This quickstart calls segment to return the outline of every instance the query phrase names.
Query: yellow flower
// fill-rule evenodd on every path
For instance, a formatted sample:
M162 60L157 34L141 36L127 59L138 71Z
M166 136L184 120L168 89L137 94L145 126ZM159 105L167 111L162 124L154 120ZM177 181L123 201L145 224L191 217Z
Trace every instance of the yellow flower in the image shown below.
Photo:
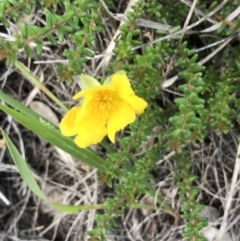
M84 98L80 101L81 106L71 108L62 119L60 125L60 129L63 135L68 136L76 136L74 140L77 145L82 148L101 142L107 134L111 142L115 143L115 133L136 120L136 114L141 114L147 106L147 103L141 97L136 96L124 71L118 71L102 85L98 83L92 84L87 88L80 91L72 98L75 100L80 98ZM97 81L86 74L84 77L91 81Z

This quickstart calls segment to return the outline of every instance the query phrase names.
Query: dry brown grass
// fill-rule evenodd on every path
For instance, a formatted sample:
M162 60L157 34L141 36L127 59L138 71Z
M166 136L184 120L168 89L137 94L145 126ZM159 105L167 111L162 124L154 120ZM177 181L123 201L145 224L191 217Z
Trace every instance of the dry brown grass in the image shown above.
M56 210L47 204L41 201L30 192L20 177L6 148L1 148L0 153L0 240L8 241L19 241L23 240L42 241L52 240L61 241L86 241L86 231L93 229L96 211L83 211L76 214L66 214ZM42 189L52 201L68 204L70 203L87 204L101 203L108 197L113 195L113 191L106 187L99 186L96 171L74 160L70 160L60 153L56 149L21 126L12 119L0 112L0 125L9 135L29 165ZM202 144L189 146L191 160L195 163L193 172L199 176L197 184L202 190L198 198L200 203L214 207L218 210L220 216L213 225L219 228L224 217L226 223L224 230L230 232L233 241L240 241L240 236L239 232L240 228L239 214L240 204L240 184L238 178L230 189L236 158L238 144L239 128L234 128L229 134L218 136L210 131ZM184 227L182 223L175 220L167 214L159 210L154 211L138 210L126 210L118 219L119 227L110 231L106 236L109 241L117 240L122 241L173 241L181 239L181 234ZM64 62L62 55L63 48L72 48L72 43L67 41L56 48L51 46L48 42L43 43L46 48L42 56L38 56L35 60L44 62L36 64L29 62L22 53L20 57L23 62L29 65L33 73L40 78L47 87L70 107L73 103L71 97L77 88L77 78L70 87L56 81L55 65L52 61ZM4 61L0 62L0 81L1 89L18 100L28 105L33 101L40 101L48 105L60 120L63 112L44 95L28 83L19 73L6 67ZM181 203L178 198L176 185L173 179L174 175L173 170L175 159L174 153L166 153L166 158L159 162L158 169L154 171L154 177L151 181L155 186L157 191L162 193L165 197L165 201L172 205L174 209L180 212ZM93 75L103 56L103 52L110 42L117 30L118 25L117 21L106 21L105 30L102 34L97 36L96 44L99 50L99 58L92 59L84 67L85 73ZM40 12L36 10L30 21L44 23ZM231 197L229 211L224 215L225 204ZM116 12L125 7L124 1L119 1ZM168 102L168 96L169 92L165 91L162 96L164 101ZM173 88L171 93L178 94L177 90ZM150 202L154 204L154 200L146 200Z

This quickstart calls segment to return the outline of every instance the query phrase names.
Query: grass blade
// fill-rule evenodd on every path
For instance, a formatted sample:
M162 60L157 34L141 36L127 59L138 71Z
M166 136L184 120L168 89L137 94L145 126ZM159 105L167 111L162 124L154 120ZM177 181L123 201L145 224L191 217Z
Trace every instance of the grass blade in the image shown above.
M16 166L21 176L31 191L42 200L46 201L56 208L62 211L71 213L75 213L81 210L104 209L105 205L106 204L85 205L76 205L78 206L70 205L66 205L55 203L50 202L41 190L27 164L18 151L6 133L2 130L2 133L7 146L9 151Z
M79 160L93 167L103 171L108 169L105 165L104 160L98 155L92 151L88 149L81 149L75 144L71 138L63 136L57 128L48 122L41 121L31 118L7 106L0 104L0 109L11 116L17 121L36 134L52 144L56 146L75 157Z

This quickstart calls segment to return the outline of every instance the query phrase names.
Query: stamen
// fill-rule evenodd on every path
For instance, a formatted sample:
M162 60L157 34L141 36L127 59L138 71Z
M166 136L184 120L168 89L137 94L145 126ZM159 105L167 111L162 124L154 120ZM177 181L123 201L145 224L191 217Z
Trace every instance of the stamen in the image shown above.
M107 108L109 110L113 108L114 108L111 104L111 103L113 99L110 93L109 93L105 91L101 91L103 92L96 93L93 98L95 102L95 104L94 105L101 110L103 110Z

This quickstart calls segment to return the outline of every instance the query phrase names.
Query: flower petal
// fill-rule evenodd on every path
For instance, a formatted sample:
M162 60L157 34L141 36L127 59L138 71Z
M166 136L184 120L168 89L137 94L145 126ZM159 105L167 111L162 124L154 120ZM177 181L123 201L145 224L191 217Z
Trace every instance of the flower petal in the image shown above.
M73 136L77 134L77 129L75 127L75 123L77 114L81 109L81 107L73 107L67 112L63 118L60 123L60 129L63 135L66 136Z
M128 102L117 100L114 101L114 106L115 108L110 111L110 114L107 125L108 136L111 141L111 142L115 143L115 133L120 130L127 126L129 124L135 121L136 115L135 116L135 111L132 107L132 106L127 103Z
M126 72L123 70L121 70L115 73L115 74L108 77L103 83L103 85L110 85L112 80L112 78L113 76L118 74L119 75L126 75Z
M128 99L129 95L133 95L135 94L132 88L131 87L129 80L124 72L123 73L119 73L119 72L112 76L111 82L111 86L115 87L116 90L118 95L121 99L126 100Z
M103 138L107 135L107 131L106 126L102 124L96 127L88 126L82 126L79 128L79 132L74 141L80 148L85 148L93 144L96 144L102 141Z
M103 110L97 111L93 101L89 101L87 105L78 112L76 116L75 127L78 131L78 132L77 136L74 141L79 147L84 148L89 146L93 144L96 144L102 141L102 140L107 134L107 132L106 123L109 116L109 111L107 110Z
M90 95L89 94L91 95L97 92L107 90L114 90L116 89L112 86L94 86L96 87L92 87L82 90L73 96L74 101L75 100L80 98L86 95Z
M131 95L133 96L129 96L126 101L132 106L136 113L136 114L140 114L143 113L143 112L147 106L149 104L146 101L139 97L135 95Z
M91 129L91 126L98 126L102 124L106 124L107 120L109 117L109 112L107 109L103 110L96 109L95 103L94 102L90 100L85 106L85 103L79 112L78 112L76 116L76 120L75 124L76 128L79 128L79 126L84 126L86 125L90 127Z
M117 95L123 100L127 102L133 107L136 112L136 114L141 114L147 106L147 102L145 101L141 98L136 95L135 94L125 73L126 72L118 72L112 76L112 80L111 84L116 88Z

